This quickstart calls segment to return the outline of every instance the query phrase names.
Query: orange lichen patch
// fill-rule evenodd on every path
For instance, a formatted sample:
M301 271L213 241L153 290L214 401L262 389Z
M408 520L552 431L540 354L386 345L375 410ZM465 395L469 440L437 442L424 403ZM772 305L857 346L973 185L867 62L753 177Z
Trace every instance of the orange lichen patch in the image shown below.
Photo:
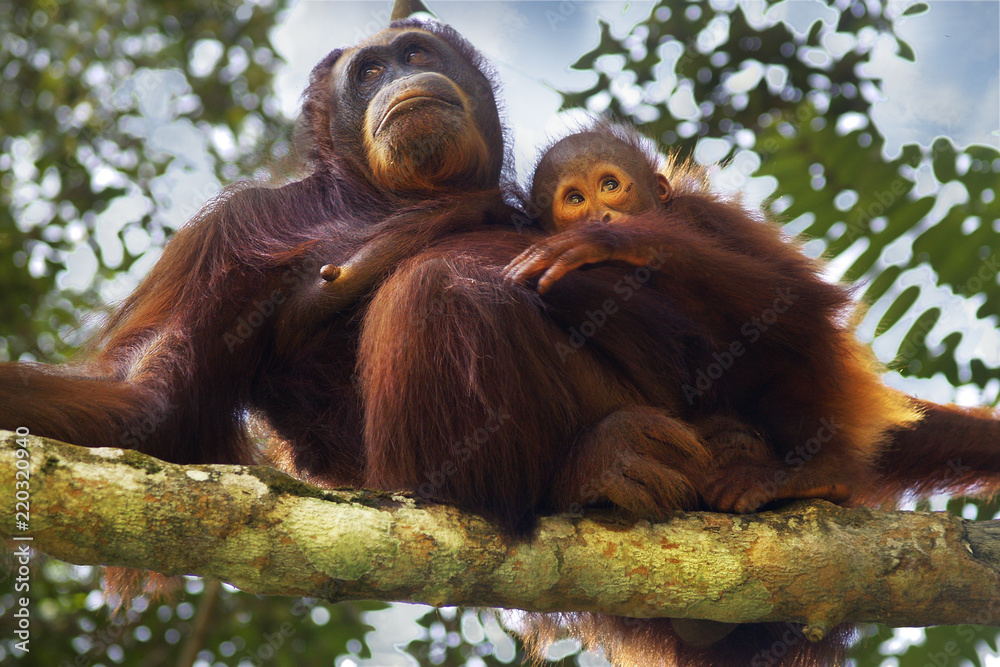
M406 550L415 558L419 558L424 559L429 558L439 549L439 545L436 540L425 532L413 529L407 526L401 526L398 532L398 537L399 541L404 542L408 545Z
M253 559L252 562L254 567L260 571L262 571L267 568L269 568L273 565L271 557L265 555Z

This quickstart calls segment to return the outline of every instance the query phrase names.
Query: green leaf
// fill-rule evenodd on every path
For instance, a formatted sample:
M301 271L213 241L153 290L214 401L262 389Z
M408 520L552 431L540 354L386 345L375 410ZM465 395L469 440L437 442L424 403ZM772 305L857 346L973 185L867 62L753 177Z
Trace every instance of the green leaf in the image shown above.
M880 320L876 327L876 335L883 333L894 326L904 314L906 314L916 301L920 294L920 289L915 286L911 286L903 291L895 300Z
M933 153L932 164L935 176L940 183L946 183L957 178L956 161L956 154L952 144L947 138L938 138L933 142L932 147Z
M916 56L912 47L906 42L900 39L898 42L898 56L902 59L911 62L916 62Z
M914 16L926 13L929 9L929 5L923 2L918 2L911 5L904 10L901 15L905 17Z

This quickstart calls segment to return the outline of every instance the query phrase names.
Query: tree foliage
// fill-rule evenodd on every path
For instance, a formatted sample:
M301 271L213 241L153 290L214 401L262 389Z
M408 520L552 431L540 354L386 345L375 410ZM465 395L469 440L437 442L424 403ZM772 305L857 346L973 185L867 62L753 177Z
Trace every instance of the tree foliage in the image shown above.
M774 178L776 197L767 204L792 233L815 239L806 249L835 258L846 279L864 285L859 295L872 306L865 327L891 346L892 367L916 378L943 374L950 382L986 387L1000 370L962 345L969 333L924 305L921 294L942 287L995 327L1000 311L995 249L1000 248L1000 198L996 197L1000 152L985 146L958 147L946 136L927 146L907 145L896 158L884 155L885 139L872 120L872 104L881 82L864 75L877 35L895 38L900 57L914 59L913 49L896 36L894 19L872 2L839 0L829 3L833 18L798 34L782 22L750 21L743 9L718 9L719 3L663 2L630 34L619 39L604 25L599 45L574 65L598 75L590 90L565 93L565 107L583 106L635 120L650 137L683 153L707 152L732 161L719 174L720 184L737 189L752 175ZM170 232L221 185L270 165L289 166L288 121L279 114L271 83L280 64L268 35L280 18L278 1L198 0L80 2L73 0L0 0L0 359L64 360L79 341L80 316L124 295L152 263ZM46 561L36 577L36 630L46 641L21 664L56 664L78 656L87 664L166 664L175 661L186 627L202 595L195 583L182 603L158 606L95 650L101 629L113 626L89 592L94 573ZM206 658L233 665L293 617L297 634L268 664L301 664L303 644L311 657L363 655L366 649L359 605L295 616L295 601L264 600L222 591ZM483 621L447 609L423 617L424 632L408 649L423 664L500 664ZM957 663L962 657L978 665L983 645L996 649L996 633L989 628L932 628L922 643L893 649L902 667ZM876 665L888 631L879 629L856 656L860 665ZM964 506L955 500L950 509L989 519L996 505ZM937 197L946 184L959 186L966 196L943 203ZM94 277L88 284L74 283L66 266L88 269ZM0 620L0 659L8 656L11 631ZM929 190L916 187L918 172L930 173L935 185ZM203 178L206 171L216 176L193 189L184 179ZM199 201L177 201L184 188L194 191ZM12 609L11 594L0 594L0 609ZM925 11L918 2L902 13Z
M92 3L51 0L25 1L0 0L0 194L0 280L5 290L0 302L0 359L39 358L62 361L64 346L80 342L73 334L81 315L102 305L104 295L119 299L132 283L125 272L151 248L150 261L178 222L165 214L178 183L207 164L220 179L198 189L203 201L216 193L219 186L286 152L287 122L279 115L271 80L280 62L267 38L278 9L271 0L254 5L236 0L194 0L148 3L131 0ZM88 285L66 290L66 265L92 268L99 279Z

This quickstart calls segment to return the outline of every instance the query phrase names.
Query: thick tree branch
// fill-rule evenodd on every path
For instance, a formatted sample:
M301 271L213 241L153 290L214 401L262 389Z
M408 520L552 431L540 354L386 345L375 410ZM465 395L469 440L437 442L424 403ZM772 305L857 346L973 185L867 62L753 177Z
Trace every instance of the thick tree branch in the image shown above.
M332 600L371 599L518 608L537 611L590 610L624 615L708 618L723 621L794 621L807 623L818 633L841 621L875 621L895 626L974 623L1000 625L1000 529L992 522L969 522L950 514L848 510L818 501L750 516L681 512L664 524L626 524L609 515L543 517L534 540L512 543L477 516L399 494L358 490L321 491L266 467L172 465L132 451L84 448L0 431L0 495L14 500L19 471L29 463L30 517L24 530L11 499L0 529L4 537L32 537L31 547L79 564L107 564L216 578L257 594L316 596Z

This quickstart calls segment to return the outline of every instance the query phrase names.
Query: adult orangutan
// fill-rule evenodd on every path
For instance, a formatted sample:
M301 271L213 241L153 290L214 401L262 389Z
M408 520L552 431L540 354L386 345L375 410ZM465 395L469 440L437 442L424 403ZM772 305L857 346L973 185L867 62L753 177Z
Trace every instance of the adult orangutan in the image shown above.
M350 49L334 51L315 68L303 107L314 173L282 188L244 186L224 192L175 235L149 276L112 317L82 364L61 369L18 363L0 365L0 425L89 446L130 446L174 462L253 462L243 421L248 411L262 414L289 443L296 467L317 483L411 490L477 511L511 534L526 534L539 512L609 501L651 517L700 501L678 485L704 490L724 479L745 499L780 471L786 476L774 499L826 484L846 484L859 498L996 478L997 418L934 407L918 426L918 406L884 386L844 319L851 305L844 289L821 281L816 267L761 219L708 193L696 178L669 177L676 190L668 208L640 215L628 226L577 226L573 243L660 245L656 263L644 267L608 265L564 275L542 297L529 285L508 279L504 267L542 234L519 228L500 188L504 147L493 91L478 54L452 30L436 24L405 20ZM680 641L666 621L635 626L624 620L587 616L573 620L587 637L604 642L620 664L656 664L677 655L681 664L736 664L772 638L748 625L706 648ZM734 459L705 477L688 459L702 457L703 442L690 426L720 415L736 415L760 429L778 464ZM404 249L371 291L333 316L321 305L330 284L318 276L322 263L342 264L372 240ZM776 304L784 293L792 304L739 362L691 403L682 390L740 339L742 326ZM786 656L787 664L822 663L833 647L800 644ZM788 459L825 428L822 446L798 467ZM963 479L944 479L941 463L956 456L970 469Z
M241 423L248 407L270 415L276 428L302 452L304 468L332 483L361 483L365 477L360 404L354 390L358 324L353 312L306 338L276 343L297 292L308 288L328 257L347 257L369 237L380 235L380 223L403 219L408 209L428 227L487 226L499 209L510 222L498 188L503 168L504 144L492 86L479 54L449 27L412 21L399 23L353 49L334 51L315 67L304 101L302 123L312 169L311 176L279 188L241 184L224 191L171 239L160 261L99 334L82 364L58 369L31 364L0 365L0 425L24 425L37 433L88 446L129 446L177 462L242 462L254 460Z

